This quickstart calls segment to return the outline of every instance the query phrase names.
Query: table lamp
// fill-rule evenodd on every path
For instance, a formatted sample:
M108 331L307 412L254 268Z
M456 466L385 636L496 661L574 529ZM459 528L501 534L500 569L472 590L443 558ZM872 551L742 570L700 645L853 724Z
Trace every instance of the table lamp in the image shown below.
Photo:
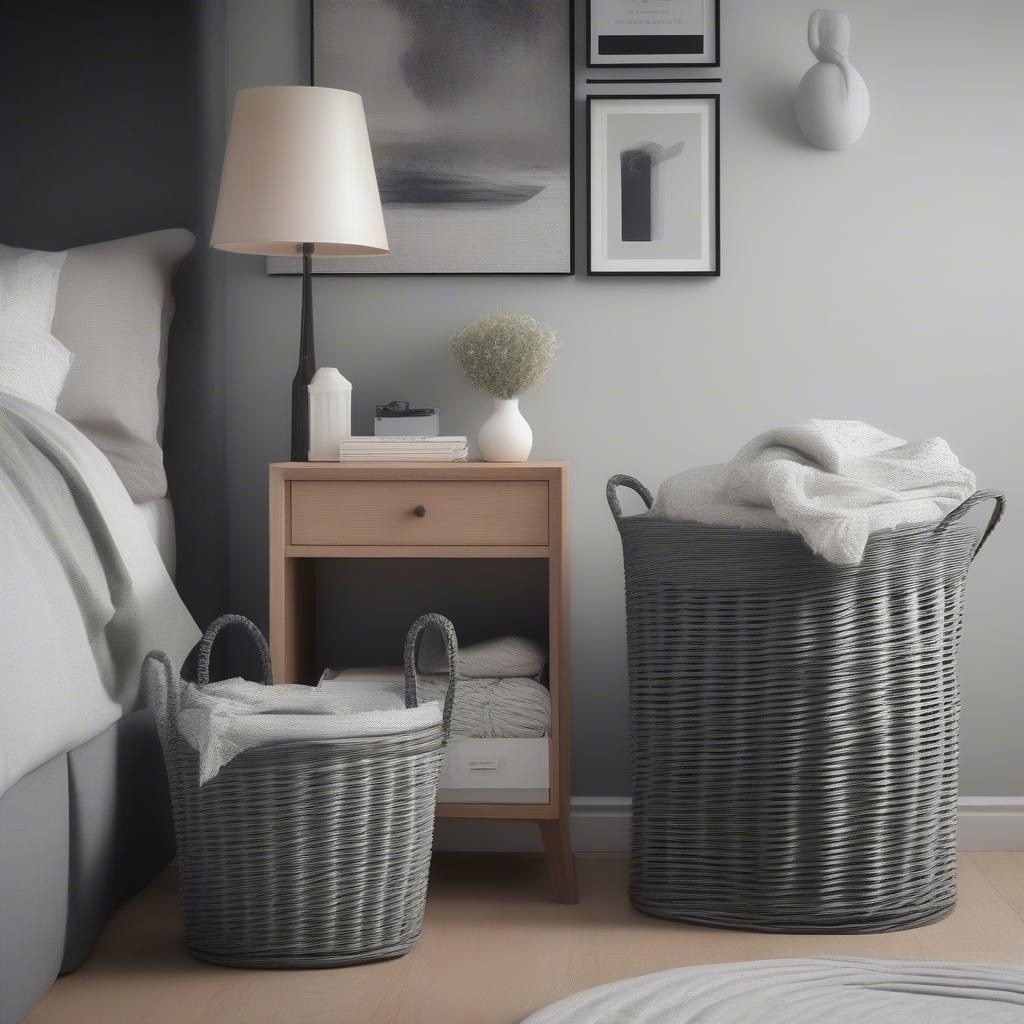
M242 89L237 93L224 159L210 245L226 251L268 256L301 254L303 267L302 304L298 369L292 385L291 460L307 461L309 440L309 384L316 370L312 308L311 265L312 255L375 255L389 251L361 96L353 92L312 86L273 86Z

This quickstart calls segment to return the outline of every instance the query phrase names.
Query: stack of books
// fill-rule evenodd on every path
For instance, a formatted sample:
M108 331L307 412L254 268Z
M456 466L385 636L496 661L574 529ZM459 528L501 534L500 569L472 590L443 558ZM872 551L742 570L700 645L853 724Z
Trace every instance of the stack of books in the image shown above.
M360 436L342 440L339 444L339 461L425 461L448 462L466 461L468 457L467 437L463 436Z

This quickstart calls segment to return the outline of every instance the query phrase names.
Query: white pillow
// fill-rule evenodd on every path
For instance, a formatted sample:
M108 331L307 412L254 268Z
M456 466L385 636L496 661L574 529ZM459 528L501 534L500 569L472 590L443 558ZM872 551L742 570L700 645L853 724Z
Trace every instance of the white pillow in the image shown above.
M195 236L185 229L171 229L70 249L60 277L52 333L74 353L74 363L58 404L58 411L82 430L108 457L136 503L163 497L168 492L161 445L162 405L168 331L175 308L170 283L179 264L195 245Z
M72 354L48 331L32 326L13 326L0 323L0 390L11 394L54 412L72 361Z
M0 246L0 328L25 326L49 332L52 326L60 274L67 252L39 252Z
M50 333L61 270L67 254L25 251L0 246L0 389L53 411L67 376L72 357L70 352Z

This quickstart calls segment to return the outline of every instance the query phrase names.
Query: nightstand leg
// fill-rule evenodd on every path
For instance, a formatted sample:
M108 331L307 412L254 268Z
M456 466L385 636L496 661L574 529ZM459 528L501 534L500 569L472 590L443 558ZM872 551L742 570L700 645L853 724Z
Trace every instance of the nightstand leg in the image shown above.
M270 642L273 662L274 680L279 683L315 683L312 659L312 619L313 559L280 558L271 561L270 576Z
M578 900L574 856L572 852L569 824L565 818L538 822L550 876L553 896L558 903L575 904Z

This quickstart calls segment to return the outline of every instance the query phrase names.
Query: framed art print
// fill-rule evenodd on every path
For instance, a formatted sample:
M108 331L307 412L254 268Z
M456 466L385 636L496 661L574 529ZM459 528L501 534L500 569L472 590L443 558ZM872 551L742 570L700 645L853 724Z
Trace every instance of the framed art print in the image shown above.
M588 67L717 67L720 63L720 0L587 0Z
M719 97L715 95L667 96L589 96L587 105L588 245L588 274L718 275L720 271L719 213Z
M362 95L391 252L374 258L314 257L314 272L356 274L569 274L573 272L572 81L572 0L534 0L512 3L472 0L312 0L312 84L354 91ZM298 259L271 259L271 272L297 272Z

